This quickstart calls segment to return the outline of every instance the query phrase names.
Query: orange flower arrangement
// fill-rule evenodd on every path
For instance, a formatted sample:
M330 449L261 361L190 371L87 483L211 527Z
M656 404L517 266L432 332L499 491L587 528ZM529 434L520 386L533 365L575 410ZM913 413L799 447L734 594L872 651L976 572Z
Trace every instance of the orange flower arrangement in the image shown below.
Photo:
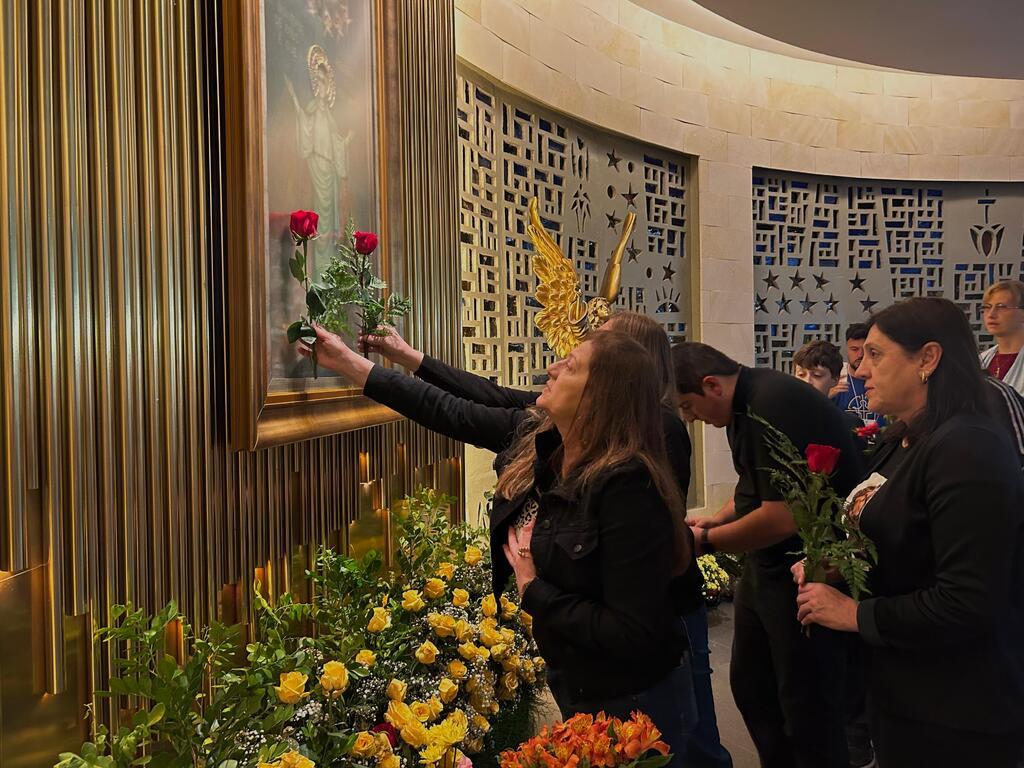
M590 766L594 768L659 768L670 761L669 746L660 740L661 734L647 715L635 711L627 721L609 717L602 712L597 715L579 714L552 727L545 726L539 735L522 744L516 750L503 752L500 757L500 768L574 768L578 766Z

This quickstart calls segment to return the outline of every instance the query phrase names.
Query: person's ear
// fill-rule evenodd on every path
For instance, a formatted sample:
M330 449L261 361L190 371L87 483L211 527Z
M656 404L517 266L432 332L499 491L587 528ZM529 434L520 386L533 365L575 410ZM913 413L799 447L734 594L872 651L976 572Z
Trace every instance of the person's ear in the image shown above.
M919 353L920 359L920 375L923 381L927 381L934 373L940 363L943 352L941 345L938 342L932 341L926 343L921 349Z
M703 392L705 397L711 397L720 398L724 391L721 380L716 376L711 375L703 378L702 383Z

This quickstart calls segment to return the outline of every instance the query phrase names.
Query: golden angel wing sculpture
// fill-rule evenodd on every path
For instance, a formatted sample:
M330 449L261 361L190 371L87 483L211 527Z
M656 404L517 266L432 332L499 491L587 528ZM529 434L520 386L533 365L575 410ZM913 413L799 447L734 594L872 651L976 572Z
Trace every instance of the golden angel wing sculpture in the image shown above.
M579 278L570 259L566 256L545 229L539 215L537 198L532 198L529 204L529 220L527 230L535 249L532 261L533 269L538 278L537 300L544 308L536 315L536 322L552 350L560 357L564 357L581 342L587 332L601 325L611 315L611 305L615 302L620 288L621 260L635 223L635 213L627 213L619 240L603 278L599 295L585 303L582 298Z

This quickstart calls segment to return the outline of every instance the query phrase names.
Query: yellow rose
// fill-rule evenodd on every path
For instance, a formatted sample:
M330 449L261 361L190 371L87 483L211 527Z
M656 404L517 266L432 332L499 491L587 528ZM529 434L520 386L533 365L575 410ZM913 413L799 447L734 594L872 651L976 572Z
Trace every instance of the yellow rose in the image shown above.
M505 671L515 671L520 667L521 661L518 655L511 654L503 659L501 659L502 666Z
M389 612L386 608L380 607L375 607L371 618L368 623L367 630L372 633L378 633L391 626L391 617Z
M393 753L387 755L378 762L377 768L401 768L401 762L399 757Z
M409 706L399 701L390 700L385 715L385 719L398 730L411 722L417 721L416 717Z
M493 594L487 594L483 599L481 603L481 608L484 615L488 617L492 617L496 616L498 610L496 601Z
M356 654L355 661L363 666L370 667L374 666L376 658L375 653L367 649L363 649Z
M322 676L320 678L320 684L324 691L331 698L337 698L348 687L349 681L349 674L347 668L340 662L332 661L325 664Z
M452 602L454 606L459 607L467 605L469 601L469 592L463 589L457 588L453 590L453 598Z
M441 679L438 689L439 691L441 701L446 704L454 700L459 691L459 685L447 677Z
M420 751L421 762L428 766L434 765L440 762L444 756L446 748L443 744L437 743L432 743L427 747Z
M377 754L378 747L378 743L373 735L366 731L362 731L357 734L355 742L352 748L352 752L359 757L371 757Z
M480 643L485 647L489 648L502 643L502 636L500 632L488 629L482 631L480 637Z
M258 764L258 768L280 768L281 764L279 760L278 761L268 762L270 763L261 761Z
M476 631L472 624L462 619L456 621L454 629L454 634L457 640L462 643L472 640L475 637Z
M472 642L467 642L458 646L458 652L466 661L472 661L478 656L478 649Z
M518 680L514 671L510 671L503 676L501 681L505 688L511 691L515 691L518 685Z
M315 768L315 763L311 760L307 758L295 751L289 751L281 756L280 761L281 768Z
M427 722L431 717L431 711L429 706L426 702L415 701L409 705L409 707L416 719L422 722Z
M432 664L436 659L438 651L437 647L431 642L428 640L423 643L417 650L415 653L417 660L424 664Z
M446 588L445 582L438 578L431 578L426 581L423 592L425 596L431 599L436 599L441 597L444 595Z
M483 740L480 738L476 738L464 743L463 747L468 754L477 754L483 750Z
M453 617L442 614L433 613L428 615L428 623L439 637L443 638L450 637L455 633L456 621Z
M404 609L411 612L419 612L426 606L419 592L415 590L407 590L403 592L403 599L401 604Z
M541 672L545 669L546 665L545 661L542 657L538 656L533 658L533 664L537 672Z
M493 645L490 650L492 658L497 661L501 661L509 654L509 649L507 645L499 642Z
M436 696L432 696L427 702L431 712L431 719L433 719L440 715L444 708L442 701Z
M484 647L477 646L476 651L477 658L487 661L490 657L490 653L488 648Z
M452 660L448 666L448 673L456 680L460 680L465 678L468 674L468 670L465 664L458 660Z
M481 560L483 556L481 550L474 546L468 546L465 552L464 559L467 564L471 566L477 565Z
M456 568L454 564L447 562L442 562L437 569L436 575L449 581L453 578Z
M423 723L414 719L399 729L399 733L402 739L411 746L415 748L419 748L426 744L429 738L427 730Z
M489 722L485 717L478 713L473 715L472 719L472 723L475 728L482 733L488 733L491 727Z
M522 624L528 629L532 629L533 620L531 615L524 611L520 611L519 617Z
M498 627L498 624L496 619L492 617L482 619L479 623L479 629L481 632L488 631L497 631Z
M403 702L407 691L407 684L404 682L393 678L388 685L386 691L388 698L394 701Z
M305 685L309 676L296 671L285 673L280 674L280 685L274 687L280 701L286 704L296 704L304 697L308 695L305 691Z
M503 619L508 620L514 619L518 612L518 606L511 600L502 595L500 599L501 615Z

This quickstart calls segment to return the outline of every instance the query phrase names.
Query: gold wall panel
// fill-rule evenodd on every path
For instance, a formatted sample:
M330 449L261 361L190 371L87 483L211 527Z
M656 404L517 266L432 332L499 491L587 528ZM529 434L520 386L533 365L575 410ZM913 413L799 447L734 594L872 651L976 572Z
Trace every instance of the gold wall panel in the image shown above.
M246 620L252 580L259 571L270 595L289 588L319 542L348 547L351 524L378 511L361 509L361 482L372 485L371 504L388 505L426 479L455 496L461 491L462 446L403 421L253 452L229 451L227 286L232 277L224 256L224 135L221 4L190 0L4 1L0 6L0 471L0 673L0 761L4 765L49 765L57 750L75 745L81 735L72 716L104 682L110 660L85 640L90 630L107 622L109 604L128 601L152 609L174 597L193 621ZM393 276L396 289L413 297L416 312L409 340L444 359L460 363L455 160L453 7L444 0L391 0L384 33L396 37L391 114L401 138L389 147L388 167L397 179L387 203L394 249L407 254L407 273ZM386 515L368 531L379 542L391 537Z

